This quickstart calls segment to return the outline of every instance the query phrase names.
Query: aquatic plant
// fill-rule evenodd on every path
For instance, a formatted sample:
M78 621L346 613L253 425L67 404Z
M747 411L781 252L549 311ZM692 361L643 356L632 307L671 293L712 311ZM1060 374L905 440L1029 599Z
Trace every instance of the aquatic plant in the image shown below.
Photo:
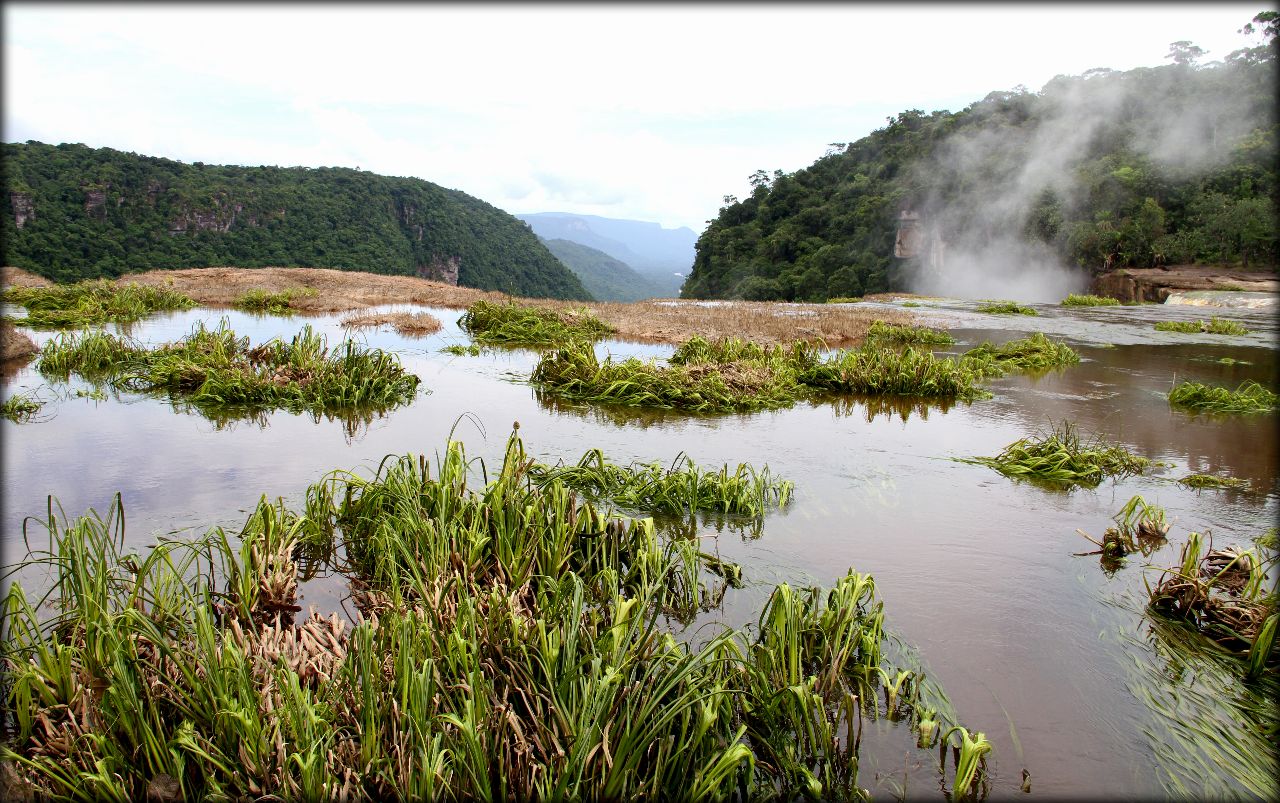
M982 374L999 376L1007 371L1015 370L1031 372L1040 372L1075 364L1080 361L1079 354L1067 345L1049 338L1041 332L1036 332L1027 337L1011 341L998 347L987 341L964 353L961 358L964 363Z
M233 301L232 306L238 309L257 313L281 315L290 313L294 309L293 299L303 297L315 297L318 291L314 288L290 288L280 291L269 291L257 288L251 289Z
M477 488L462 444L450 442L433 467L423 456L388 457L371 479L337 471L309 489L301 513L261 500L237 537L218 529L193 542L162 541L143 555L126 553L120 497L105 519L93 513L69 525L49 507L49 551L34 553L22 565L50 570L50 619L17 582L7 594L4 652L12 737L0 747L22 791L81 799L280 797L286 799L589 799L858 798L857 761L863 715L877 716L874 678L904 676L883 657L883 612L871 576L850 571L830 590L775 588L754 632L725 630L692 648L657 626L662 610L702 595L697 548L685 540L662 546L650 521L606 518L557 480L531 483L524 446L513 433L500 468ZM358 617L351 628L339 616L297 615L301 556L327 552L350 574ZM913 673L899 706L929 712L930 733L941 703ZM965 755L981 769L979 737Z
M980 304L977 309L978 312L990 314L1013 314L1033 316L1038 315L1038 312L1032 307L1021 305L1013 301L991 301Z
M717 471L700 469L686 454L679 455L665 471L659 463L619 465L609 462L599 449L591 449L574 466L534 464L529 470L531 479L539 485L556 480L594 499L611 501L623 507L649 513L687 513L707 511L760 517L771 506L784 507L794 486L791 481L775 479L766 466L759 470L743 462L731 473L727 463Z
M457 356L479 356L483 351L483 347L477 344L451 344L441 348L439 352Z
M1070 294L1061 302L1061 306L1076 306L1081 307L1104 306L1116 306L1120 305L1120 301L1116 298L1100 296L1088 294Z
M858 297L833 297L826 299L826 303L830 304L841 303L861 303L864 299L860 296Z
M1203 320L1191 321L1166 321L1155 323L1154 329L1160 331L1170 331L1188 333L1205 333L1231 335L1241 335L1248 334L1250 330L1238 323L1222 319L1214 316L1207 322Z
M32 421L45 404L36 396L34 390L24 393L16 393L4 399L3 403L0 403L0 416L16 423L26 423Z
M601 321L591 312L585 308L558 311L548 308L510 303L497 303L481 300L470 306L457 323L477 342L488 345L549 346L563 345L576 340L594 341L614 332L614 328Z
M949 333L939 330L926 327L889 324L878 320L873 322L868 331L868 340L880 340L891 343L900 344L933 345L951 345L956 341Z
M105 333L63 334L46 344L37 369L50 376L66 378L72 372L128 391L163 394L210 413L231 408L247 411L277 409L329 412L364 409L388 409L408 402L415 396L420 379L406 372L394 355L345 341L331 351L325 338L307 326L288 341L276 339L251 348L248 338L237 337L224 319L215 330L198 323L184 340L150 349Z
M1244 489L1250 487L1247 480L1231 477L1222 477L1214 475L1196 473L1180 478L1177 482L1188 487L1198 489L1212 488L1217 489Z
M905 308L916 308L922 306L919 302L911 301L904 301L899 305Z
M1168 394L1169 406L1215 413L1260 413L1274 411L1277 405L1277 394L1255 381L1245 381L1234 390L1193 382L1183 382L1176 385Z
M28 309L28 316L18 323L38 329L80 328L109 322L126 323L139 320L157 311L189 309L196 305L194 299L168 288L134 283L119 284L101 278L68 285L53 285L38 287L7 287L0 298Z
M1214 550L1211 533L1192 532L1182 547L1178 565L1163 570L1155 586L1147 585L1150 612L1166 618L1183 621L1206 637L1233 651L1246 661L1248 675L1255 677L1267 670L1273 661L1276 624L1276 595L1268 589L1266 564L1255 549L1245 550L1234 547Z
M982 374L963 361L934 355L931 351L906 347L901 351L869 344L859 349L840 352L824 360L800 354L793 358L798 382L816 392L875 396L882 395L970 400L989 397L989 393L979 386Z
M954 458L958 461L986 465L1009 477L1031 479L1053 484L1095 486L1108 476L1119 477L1143 473L1150 464L1149 459L1132 454L1120 445L1106 442L1099 437L1084 441L1070 422L1065 421L1036 437L1022 438L1010 444L996 457Z
M1148 555L1164 542L1171 526L1162 507L1147 502L1139 495L1134 495L1113 518L1117 526L1106 529L1100 542L1081 530L1076 531L1099 547L1098 551L1087 553L1075 553L1079 555L1101 554L1104 560L1122 558L1132 552L1140 550L1144 555Z

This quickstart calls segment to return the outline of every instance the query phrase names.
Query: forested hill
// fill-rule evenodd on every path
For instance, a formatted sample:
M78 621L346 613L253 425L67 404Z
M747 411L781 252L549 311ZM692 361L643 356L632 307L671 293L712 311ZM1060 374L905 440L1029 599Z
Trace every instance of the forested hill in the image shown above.
M596 300L628 302L646 299L669 297L673 295L647 277L639 274L628 265L599 250L565 239L541 239L549 250L578 276L588 291Z
M32 142L4 145L4 262L63 282L152 269L216 266L285 266L320 267L424 277L530 297L590 299L580 280L549 252L528 227L509 214L467 194L415 178L388 177L346 168L246 167L191 164L76 144L52 145Z
M1121 72L1104 69L1055 78L1039 91L994 92L959 112L910 110L891 118L888 125L851 144L833 143L821 159L794 173L756 171L752 194L740 200L731 196L699 238L692 273L683 290L683 297L807 300L902 289L943 294L973 290L984 278L1010 282L1031 271L1084 276L1108 267L1169 265L1198 262L1256 267L1278 264L1277 235L1276 12L1263 12L1244 33L1262 32L1264 45L1243 48L1216 62L1202 64L1204 51L1187 41L1172 44L1169 65Z

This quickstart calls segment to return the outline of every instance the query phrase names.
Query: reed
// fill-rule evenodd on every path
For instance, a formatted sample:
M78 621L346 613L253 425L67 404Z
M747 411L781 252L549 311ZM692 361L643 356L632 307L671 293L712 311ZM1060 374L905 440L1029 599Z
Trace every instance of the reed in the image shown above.
M1229 414L1242 414L1271 412L1277 408L1277 394L1269 389L1254 381L1245 381L1235 390L1193 382L1183 382L1176 385L1168 394L1169 406L1196 411Z
M423 456L388 457L371 479L335 471L308 490L305 510L296 513L263 499L237 535L218 529L192 542L163 541L143 556L124 552L123 507L68 523L49 506L49 547L24 561L52 572L47 610L14 582L7 596L4 652L12 736L0 749L27 792L76 800L275 797L287 799L587 799L862 798L856 779L862 717L876 715L877 678L905 676L883 657L883 612L871 577L850 571L831 590L775 588L754 632L725 630L694 649L658 626L662 610L702 599L701 553L687 540L662 545L650 521L605 517L556 479L533 483L523 445L513 432L501 466L472 487L477 468L455 441L432 464ZM359 616L354 624L295 610L301 554L327 549L351 579ZM939 710L913 671L910 682L896 684L901 709Z
M984 375L1000 375L1008 371L1042 372L1079 363L1079 354L1064 343L1052 340L1042 333L1036 332L1027 337L1012 341L998 347L987 341L963 354L962 360Z
M1119 445L1106 442L1099 437L1083 441L1073 425L1066 421L1051 427L1049 432L1015 441L994 457L954 458L961 461L985 465L1011 478L1035 480L1053 485L1071 485L1096 486L1106 477L1122 477L1142 473L1151 464L1149 459L1132 454Z
M481 300L470 306L457 323L477 342L488 345L541 346L558 346L577 340L594 341L614 332L614 328L602 322L586 308L573 308L561 310L510 303L497 303Z
M0 403L0 416L16 423L27 423L33 421L45 404L36 396L34 390L24 393L16 393L4 399L3 403Z
M890 324L876 320L870 327L868 333L868 340L877 340L894 344L929 345L938 345L942 346L954 344L954 338L946 332L926 327Z
M1227 476L1227 477L1197 473L1181 478L1176 482L1188 487L1198 489L1247 489L1250 485L1247 480Z
M989 301L979 305L977 311L982 313L1007 315L1012 314L1034 316L1039 314L1033 307L1021 305L1013 301Z
M314 288L289 288L279 291L270 291L258 288L250 289L233 301L232 306L238 309L264 314L284 315L295 311L293 301L298 298L312 298L318 295L318 291Z
M1203 320L1191 321L1165 321L1156 323L1153 328L1159 331L1170 331L1188 333L1203 333L1233 335L1243 335L1248 334L1250 330L1238 323L1213 316L1208 322Z
M416 395L419 379L405 371L395 356L376 349L364 349L349 340L330 350L325 339L308 326L288 341L278 339L250 348L248 338L237 337L224 320L213 330L199 322L185 340L150 349L102 332L59 336L45 345L38 368L49 376L65 378L72 372L128 391L164 395L213 416L229 409L250 413L275 409L332 413L373 409L384 410L409 402Z
M27 317L20 322L24 325L39 329L81 328L109 322L126 323L139 320L155 312L193 308L196 302L191 298L166 287L133 283L119 284L100 278L69 285L53 285L38 287L9 286L3 290L2 300L21 305L29 311Z
M1060 302L1061 306L1072 307L1119 306L1120 302L1117 298L1106 297L1088 294L1070 294Z

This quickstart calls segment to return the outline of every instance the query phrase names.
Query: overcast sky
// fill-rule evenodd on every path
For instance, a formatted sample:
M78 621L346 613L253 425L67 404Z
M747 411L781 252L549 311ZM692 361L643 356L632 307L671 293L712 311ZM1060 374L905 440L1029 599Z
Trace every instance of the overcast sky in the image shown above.
M1236 32L1267 4L1045 4L591 5L121 5L4 3L4 141L78 142L189 162L356 167L383 174L419 177L469 193L512 213L562 211L653 221L701 231L729 194L748 194L748 176L757 169L795 171L821 157L830 142L854 142L906 108L958 110L994 90L1039 89L1055 75L1165 64L1170 42L1187 39L1208 51L1207 62L1259 41Z

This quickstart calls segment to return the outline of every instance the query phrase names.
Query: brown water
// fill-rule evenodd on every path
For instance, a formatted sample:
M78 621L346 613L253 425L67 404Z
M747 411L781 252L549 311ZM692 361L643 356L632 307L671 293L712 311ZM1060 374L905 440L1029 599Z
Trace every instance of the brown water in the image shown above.
M1164 396L1177 378L1234 386L1246 378L1277 385L1276 323L1273 311L1156 307L1067 309L1044 306L1039 318L980 315L972 303L951 301L914 310L951 328L962 350L987 339L1000 343L1039 329L1074 345L1082 364L1037 378L1010 376L988 383L996 398L971 404L897 405L847 399L758 414L705 417L581 406L540 399L525 382L537 355L520 349L459 358L439 353L441 345L468 342L455 323L458 311L431 309L447 326L437 335L413 340L380 330L356 338L398 353L427 389L413 404L359 426L285 413L220 425L153 399L124 394L101 401L74 397L82 382L48 384L30 367L5 381L6 394L34 389L47 403L40 423L3 425L3 545L6 564L23 558L22 519L44 515L49 494L73 517L123 495L130 540L140 547L167 533L200 533L215 524L237 530L262 494L299 504L305 487L335 467L371 473L385 455L441 450L450 431L493 466L516 420L530 454L546 462L572 461L594 446L616 462L671 460L684 451L702 466L750 462L796 482L794 501L756 530L709 521L700 528L726 558L742 563L748 588L727 592L723 608L705 617L738 625L753 623L771 587L778 582L829 585L850 568L874 574L891 628L947 693L961 721L992 739L993 796L1018 795L1025 768L1035 796L1142 797L1165 794L1249 794L1232 765L1189 734L1209 728L1264 763L1270 745L1235 707L1256 704L1260 694L1208 660L1171 653L1142 616L1144 565L1172 566L1188 532L1212 530L1216 545L1250 546L1280 513L1280 460L1276 415L1205 417L1171 411ZM1009 443L1064 419L1172 467L1090 489L1048 491L951 458L996 455ZM1165 507L1174 523L1167 547L1108 574L1094 557L1072 556L1093 548L1075 529L1098 536L1134 493ZM864 736L861 784L881 796L937 792L936 752L918 752L884 722ZM1234 337L1154 332L1154 320L1206 318L1211 312L1244 322L1257 333ZM214 322L224 314L195 309L135 325L133 335L151 343L179 339L199 320ZM295 334L303 320L225 313L234 330L255 340ZM1250 480L1250 491L1192 491L1168 481L1193 472L1220 472ZM338 610L347 591L340 577L307 582L301 604ZM601 353L665 357L671 348L606 342ZM336 342L344 335L335 316L306 320ZM1249 363L1220 365L1220 356Z

